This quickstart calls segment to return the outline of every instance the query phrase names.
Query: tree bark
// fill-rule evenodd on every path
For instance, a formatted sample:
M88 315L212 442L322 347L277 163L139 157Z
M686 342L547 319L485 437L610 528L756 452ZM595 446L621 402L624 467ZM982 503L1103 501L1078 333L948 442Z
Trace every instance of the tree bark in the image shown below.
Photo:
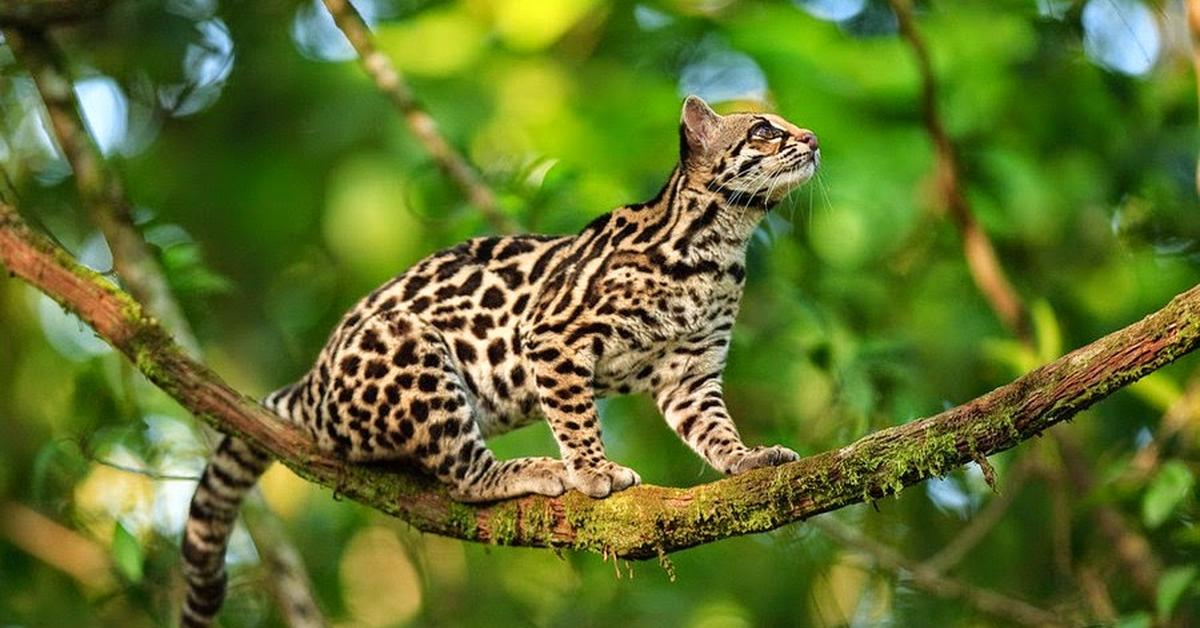
M189 357L133 299L25 225L13 209L0 203L0 264L79 316L182 406L220 430L249 439L304 477L429 532L457 538L509 545L586 549L620 557L643 559L733 536L766 531L851 504L878 499L965 464L1005 450L1078 413L1122 387L1194 350L1200 341L1200 285L1176 297L1162 309L972 401L930 417L873 433L847 446L775 468L764 469L686 489L642 485L597 501L575 492L556 498L533 496L482 505L455 503L433 479L404 469L347 464L318 449L302 430L282 421Z

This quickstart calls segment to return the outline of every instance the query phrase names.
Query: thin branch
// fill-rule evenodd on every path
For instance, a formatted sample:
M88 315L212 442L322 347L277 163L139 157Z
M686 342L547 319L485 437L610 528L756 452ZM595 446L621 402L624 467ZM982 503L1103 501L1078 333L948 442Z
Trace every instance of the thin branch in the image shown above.
M870 557L880 567L888 571L906 575L910 584L930 594L947 599L960 600L981 612L1004 621L1034 627L1065 626L1069 623L1059 616L1018 599L943 576L938 572L925 565L913 563L891 548L856 532L826 517L821 517L810 522L816 527L843 546L855 549Z
M361 65L380 91L385 95L402 116L412 132L443 171L462 191L471 203L480 210L493 229L502 233L514 232L515 228L511 221L499 210L494 193L474 168L442 135L435 120L417 101L404 77L386 55L376 48L369 27L349 0L324 0L325 5L339 28L357 53Z
M34 510L22 504L10 502L0 505L0 536L32 556L68 575L81 584L95 591L109 591L116 585L109 555L100 545Z
M1023 458L1012 468L1012 472L1008 475L1004 490L990 501L986 508L973 517L969 525L965 527L948 543L939 551L923 563L922 567L935 574L945 573L960 562L990 531L1002 518L1031 473L1034 458L1028 457Z
M1148 540L1128 527L1120 513L1111 508L1097 508L1095 512L1096 523L1099 530L1110 542L1110 548L1125 567L1125 572L1141 596L1152 602L1157 599L1158 582L1163 569L1160 561L1154 554ZM1067 477L1076 495L1088 495L1096 485L1085 458L1077 443L1068 440L1059 442L1059 447Z
M285 422L225 384L215 373L189 357L134 300L27 227L12 208L0 203L0 262L11 272L48 295L89 324L98 335L124 354L152 381L191 412L217 428L253 442L305 478L335 489L338 493L409 522L420 530L457 538L509 545L587 549L619 557L643 559L728 537L766 531L851 504L877 499L985 456L1004 451L1073 416L1122 387L1196 349L1200 342L1200 286L1194 287L1144 319L1077 350L975 400L933 416L874 433L846 446L776 468L763 469L688 489L639 486L598 501L574 491L558 498L531 496L483 505L458 504L434 479L397 468L349 464L319 449L303 429Z
M139 475L155 481L179 481L196 482L200 480L199 476L168 474L155 471L141 467L126 465L110 461L105 459L92 457L91 461L103 466L124 472Z
M1117 613L1110 596L1104 580L1093 568L1085 566L1079 570L1078 578L1082 594L1096 620L1106 625L1112 625L1116 623Z
M1121 482L1141 483L1147 480L1158 468L1162 461L1163 451L1172 439L1184 432L1193 432L1200 423L1200 370L1189 379L1182 394L1170 404L1159 423L1151 441L1136 452Z
M242 514L253 541L262 554L261 559L267 575L266 581L276 605L290 628L321 628L327 625L313 594L313 587L299 553L291 543L278 541L288 538L278 519L267 507L262 499L256 496L243 503Z
M1056 456L1051 465L1045 462L1039 462L1039 471L1045 483L1049 494L1050 504L1049 534L1051 541L1053 562L1060 576L1069 577L1074 574L1072 550L1072 522L1071 497L1074 492L1069 486L1070 482L1062 462L1058 442L1052 450L1045 453Z
M937 101L938 85L927 47L914 24L911 9L911 0L888 0L897 18L900 33L914 53L922 83L921 106L923 119L934 146L935 154L935 174L937 189L953 221L961 233L965 258L974 281L992 308L1009 331L1022 338L1028 338L1024 309L1020 299L999 262L991 241L977 221L961 180L961 166L953 143L942 122Z
M1188 25L1191 38L1194 71L1196 75L1198 96L1200 96L1200 0L1187 0L1186 7ZM1198 161L1196 176L1196 181L1197 191L1200 192L1200 161Z
M16 57L31 74L49 114L52 132L72 169L76 186L93 222L98 226L109 246L117 274L132 295L158 317L192 355L199 355L199 346L178 304L173 297L159 261L146 244L132 218L132 204L126 195L120 180L107 166L98 147L86 128L65 62L44 33L38 30L9 28L4 30L6 41Z
M998 317L1026 348L1034 349L1028 330L1026 310L1021 299L1011 285L988 236L976 220L961 178L961 167L953 143L942 122L937 103L938 85L926 44L914 23L911 0L887 0L897 18L900 33L914 53L922 83L922 114L928 132L935 148L938 187L963 240L964 254L976 286L986 299ZM1143 536L1128 526L1120 512L1108 504L1099 504L1094 511L1097 524L1112 543L1119 547L1135 546L1146 551L1123 551L1118 553L1135 579L1152 576L1157 580L1160 565ZM1059 449L1077 447L1075 435L1065 431L1054 431L1052 436ZM1138 590L1151 604L1155 599L1153 588L1147 589L1144 581L1136 581ZM1091 473L1082 462L1072 473L1082 477Z
M165 277L162 267L133 222L131 213L132 203L125 193L121 179L108 165L87 128L81 114L82 106L75 96L70 73L62 54L40 30L6 29L5 34L9 44L31 74L50 115L53 131L74 172L78 191L109 245L118 275L136 299L153 315L159 318L192 358L200 360L200 346ZM265 511L247 521L258 547L269 560L268 575L280 580L273 587L280 611L292 627L320 626L325 623L316 605L298 553ZM192 479L153 473L147 470L124 467L107 461L97 460L102 464L162 480Z

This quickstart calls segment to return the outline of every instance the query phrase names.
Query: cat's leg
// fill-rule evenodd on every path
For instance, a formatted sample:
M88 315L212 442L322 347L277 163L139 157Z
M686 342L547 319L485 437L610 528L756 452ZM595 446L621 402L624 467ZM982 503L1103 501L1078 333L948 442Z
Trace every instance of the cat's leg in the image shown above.
M781 446L765 446L749 447L744 444L725 406L719 369L701 371L686 375L676 382L665 384L655 391L655 400L667 423L685 443L712 466L724 474L738 474L754 468L779 465L799 459L797 452Z
M573 350L559 343L533 341L528 344L525 355L530 369L535 375L541 408L551 427L567 469L569 479L573 487L589 496L599 498L640 483L640 477L631 469L608 460L605 456L600 424L595 405L593 385L593 359L585 352Z
M528 494L559 495L568 488L566 471L561 461L542 457L498 461L486 445L473 415L474 408L440 332L411 315L395 312L369 319L342 343L333 360L331 386L318 428L334 439L334 448L353 461L401 460L413 463L451 487L451 496L461 501L487 501Z
M438 475L441 479L451 486L450 493L454 499L464 502L477 502L497 500L531 494L554 496L561 495L570 487L566 470L562 460L545 457L526 457L497 461L490 450L484 446L482 455L469 468L463 478ZM464 442L460 447L460 455L471 455L483 444L482 439Z

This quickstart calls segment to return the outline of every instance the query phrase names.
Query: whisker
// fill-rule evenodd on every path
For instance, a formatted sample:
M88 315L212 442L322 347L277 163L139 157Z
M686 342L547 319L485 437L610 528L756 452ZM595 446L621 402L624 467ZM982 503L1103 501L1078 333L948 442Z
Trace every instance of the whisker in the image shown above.
M824 201L825 211L832 211L833 205L829 194L828 187L823 176L818 176L818 180Z
M761 180L766 179L767 173L760 171L753 176L746 187L739 190L735 190L730 200L730 204L736 204L745 196L752 196L758 192L750 190ZM739 220L744 217L745 207L743 207Z
M814 198L817 185L810 186L809 211L807 225L807 231L811 234L815 220L815 216L818 210ZM819 185L821 175L817 174L817 182Z

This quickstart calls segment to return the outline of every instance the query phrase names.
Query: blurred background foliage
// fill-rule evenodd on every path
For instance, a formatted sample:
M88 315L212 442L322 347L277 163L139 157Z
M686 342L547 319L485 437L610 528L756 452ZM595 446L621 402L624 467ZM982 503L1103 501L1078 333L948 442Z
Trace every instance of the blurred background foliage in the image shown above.
M930 46L945 123L962 157L968 195L1020 294L1032 305L1036 351L1021 345L1002 327L971 281L956 231L941 211L933 178L933 151L919 113L920 77L891 9L881 0L644 0L359 0L381 49L406 73L420 99L498 193L502 210L526 230L570 233L610 207L652 197L677 158L676 124L682 95L696 92L726 110L768 107L819 133L823 149L823 173L767 218L750 247L750 278L726 376L731 409L748 439L817 452L972 398L1033 366L1147 314L1196 282L1200 253L1196 184L1197 102L1182 2L1129 0L918 2L916 23ZM417 258L488 229L362 72L322 4L312 1L118 0L102 18L53 32L71 64L89 128L126 183L141 223L215 370L244 393L261 395L304 371L344 307ZM1005 625L961 600L942 599L805 524L673 555L674 582L659 565L603 562L598 556L479 546L425 535L306 483L277 465L263 480L262 492L307 561L318 599L335 626L475 624L728 627L762 625ZM0 279L0 623L7 625L169 625L180 596L178 541L188 497L213 437L58 306L16 280ZM1200 380L1190 358L1117 395L1062 429L1077 437L1092 489L1072 490L1049 438L993 459L1008 509L947 577L1004 593L1076 620L1184 626L1200 621L1197 404L1183 395ZM108 272L110 253L83 213L30 79L0 46L0 163L22 209L91 267ZM829 515L916 560L935 555L997 499L974 466L877 503ZM684 487L716 477L669 433L646 398L620 398L602 402L609 453L653 483ZM223 626L277 626L255 547L240 530L230 553L232 584ZM1159 568L1154 592L1139 592L1092 514L1112 508L1148 543ZM554 451L547 428L539 425L494 441L503 456ZM1163 454L1149 470L1132 472L1131 460L1152 441ZM1184 418L1165 432L1167 409Z

